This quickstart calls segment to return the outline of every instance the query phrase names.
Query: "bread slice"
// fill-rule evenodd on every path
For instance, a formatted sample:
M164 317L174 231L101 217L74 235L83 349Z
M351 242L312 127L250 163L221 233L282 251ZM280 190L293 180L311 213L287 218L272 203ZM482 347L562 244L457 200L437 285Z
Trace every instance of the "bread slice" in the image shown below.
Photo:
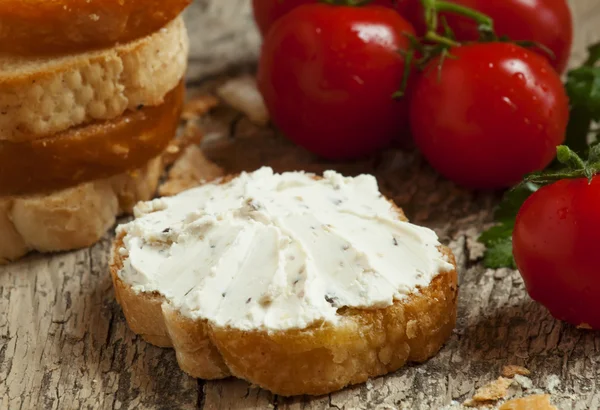
M204 379L221 379L232 375L281 395L288 396L305 394L321 395L397 370L408 362L423 362L435 354L450 336L455 325L458 292L456 264L450 249L442 246L440 250L456 269L438 274L428 286L417 290L406 299L396 301L390 307L373 309L342 308L337 309L342 321L337 325L318 323L304 329L270 331L243 331L228 327L219 327L204 319L193 320L183 315L158 293L137 292L120 278L119 273L126 260L120 251L123 246L124 232L114 241L110 269L117 299L122 308L130 328L150 343L162 347L174 347L180 367L191 376ZM406 220L402 212L398 209L399 220Z
M128 112L114 120L109 120L73 128L51 137L33 141L16 142L0 141L0 196L48 192L73 186L85 182L105 178L144 166L150 160L163 152L175 135L178 126L184 100L185 87L182 81L178 86L165 97L165 101L162 105Z
M68 0L3 0L0 4L0 18L2 29L0 33L0 53L23 55L60 55L85 52L97 49L111 47L118 43L126 43L153 33L178 16L184 8L190 4L192 0L96 0L92 1Z
M138 170L121 174L107 179L98 180L48 194L17 197L0 197L0 264L16 260L30 251L50 252L70 250L90 246L99 240L114 224L118 215L131 212L136 202L150 199L156 191L159 179L163 170L162 158L159 156L148 162L145 166Z
M118 117L126 111L145 106L155 106L163 103L165 95L180 82L186 70L189 42L183 19L179 17L162 29L147 37L109 49L82 54L69 55L57 58L43 58L0 56L0 140L23 141L47 137L70 128L98 120L110 120Z

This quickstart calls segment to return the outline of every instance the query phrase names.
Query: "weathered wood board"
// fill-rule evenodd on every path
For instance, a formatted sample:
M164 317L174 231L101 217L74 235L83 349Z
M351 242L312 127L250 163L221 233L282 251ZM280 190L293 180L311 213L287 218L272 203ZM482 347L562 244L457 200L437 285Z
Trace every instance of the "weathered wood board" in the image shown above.
M462 191L435 175L417 155L391 151L371 160L334 166L345 173L373 172L383 188L404 209L412 220L434 228L453 249L459 261L461 286L459 318L456 332L440 354L426 364L408 367L391 375L325 397L282 399L233 379L217 382L196 381L179 371L173 351L152 347L129 331L114 296L107 268L110 235L90 249L50 256L33 255L16 264L0 268L0 409L264 409L420 409L459 408L458 403L471 396L476 388L496 378L504 364L521 364L532 370L530 391L550 392L559 409L600 409L600 334L582 331L553 320L546 311L528 298L518 272L509 270L487 271L478 262L482 250L475 240L478 234L489 221L498 195ZM206 0L195 3L187 13L192 45L188 85L207 89L219 73L248 70L257 55L259 38L252 24L249 0ZM267 163L279 170L301 167L315 172L329 167L274 135L273 131L256 129L237 113L220 108L218 118L205 125L210 133L205 149L209 157L229 170L251 169ZM572 0L577 22L577 48L573 60L582 60L584 45L600 38L600 2L596 0Z

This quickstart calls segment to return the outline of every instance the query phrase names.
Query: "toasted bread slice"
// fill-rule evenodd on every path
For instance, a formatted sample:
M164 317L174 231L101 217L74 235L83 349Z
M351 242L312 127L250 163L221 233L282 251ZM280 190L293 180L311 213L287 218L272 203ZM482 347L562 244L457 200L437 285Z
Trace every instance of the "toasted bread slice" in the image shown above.
M105 178L144 166L148 161L162 153L176 134L183 105L185 88L182 82L165 97L165 102L157 107L145 107L139 110L128 112L114 120L109 120L74 128L60 133L53 137L32 141L18 142L0 141L0 196L48 192L74 186L84 182Z
M110 120L118 117L128 110L134 110L144 106L154 106L162 104L165 97L181 80L186 70L189 42L182 18L177 18L163 29L139 40L112 48L84 54L70 55L57 58L28 58L2 55L0 61L0 140L17 141L33 140L48 137L70 128L98 120Z
M450 336L455 326L458 288L456 270L442 273L435 278L430 285L402 301L397 301L389 308L370 310L347 309L342 312L344 319L342 326L315 325L305 329L270 333L261 331L248 332L229 328L218 328L203 320L194 321L180 314L160 294L136 292L119 278L118 273L123 266L124 261L118 250L123 246L121 237L116 239L112 251L113 258L110 268L117 299L121 306L131 330L152 344L161 347L174 347L180 368L191 376L204 379L220 379L233 375L280 395L289 396L306 394L321 395L397 370L409 362L423 362L436 354ZM454 258L449 249L441 248L454 265Z
M50 252L70 250L90 246L99 240L115 222L118 215L131 212L136 202L150 199L156 191L159 179L163 169L162 157L156 157L139 170L125 173L106 179L94 181L49 194L15 197L0 197L0 264L16 260L30 251Z
M0 53L23 55L61 55L86 52L132 41L153 33L177 17L186 6L190 4L192 0L96 0L92 1L64 0L3 0L0 4Z
M110 269L117 299L121 306L131 330L150 343L162 347L174 347L180 367L191 376L204 379L221 379L232 375L281 395L288 396L305 394L321 395L397 370L408 362L423 362L436 353L450 336L455 325L458 289L456 263L450 250L442 245L438 248L454 269L440 272L426 287L416 289L408 296L385 308L357 308L341 307L336 311L341 320L336 323L318 322L301 329L267 330L261 329L247 330L231 327L223 327L203 318L193 319L183 314L166 298L157 292L139 292L121 278L120 272L128 261L122 252L125 230L114 241ZM401 210L396 207L398 220L406 220ZM225 177L222 181L229 181L232 177Z

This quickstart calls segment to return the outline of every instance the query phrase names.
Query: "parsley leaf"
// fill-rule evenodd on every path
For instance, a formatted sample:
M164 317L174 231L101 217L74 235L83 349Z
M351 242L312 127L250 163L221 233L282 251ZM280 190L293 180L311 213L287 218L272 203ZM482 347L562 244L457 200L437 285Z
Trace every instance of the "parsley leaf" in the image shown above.
M567 130L567 135L565 144L578 154L584 154L587 148L590 131L593 123L600 121L600 67L595 66L600 60L600 43L596 43L588 48L589 57L581 67L570 71L567 75L565 87L570 100L570 119Z
M496 211L494 217L498 224L483 232L479 239L486 247L483 262L487 268L496 269L504 267L517 268L512 253L512 235L518 211L529 196L539 189L538 185L531 183L525 183L519 185L505 194L503 199Z
M513 256L512 237L496 239L492 245L487 247L483 260L484 266L491 269L497 269L507 267L514 269L516 269L516 263Z

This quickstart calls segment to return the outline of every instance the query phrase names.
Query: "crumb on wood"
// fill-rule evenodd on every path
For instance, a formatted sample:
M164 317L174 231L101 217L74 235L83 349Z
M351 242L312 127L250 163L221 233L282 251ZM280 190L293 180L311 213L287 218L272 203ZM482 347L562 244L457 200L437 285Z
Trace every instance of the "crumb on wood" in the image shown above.
M525 376L524 376L517 374L514 377L515 382L519 385L520 385L522 389L527 390L529 390L533 388L533 383L531 379Z
M559 386L560 386L561 382L560 378L557 375L553 374L548 376L547 377L545 381L545 390L552 394L556 393Z
M530 370L524 367L516 365L507 365L502 368L501 375L506 378L513 378L515 375L528 376L531 374Z
M503 404L498 410L559 410L551 404L549 395L533 395L527 397L511 400Z
M270 117L264 101L259 91L254 77L247 75L242 77L231 79L217 89L217 93L227 104L246 115L252 123L261 126L265 126L270 122Z
M199 126L193 122L188 122L185 126L182 135L172 140L165 150L162 157L164 166L166 167L172 165L185 151L187 147L194 145L199 145L203 139L203 133Z
M220 167L209 160L206 157L199 147L195 145L191 145L185 149L180 158L176 160L172 168L169 170L167 180L159 187L159 194L162 196L172 196L191 188L220 177L224 175L224 170Z
M191 99L185 104L181 117L183 119L189 121L195 120L203 116L219 105L219 101L217 97L212 95L206 94L195 97Z
M476 391L472 398L463 403L465 407L477 407L483 405L488 405L498 401L504 398L508 395L508 389L514 380L502 377L499 377L498 379L483 386Z
M578 324L577 329L584 330L593 330L592 326L586 323L583 323L579 325Z

